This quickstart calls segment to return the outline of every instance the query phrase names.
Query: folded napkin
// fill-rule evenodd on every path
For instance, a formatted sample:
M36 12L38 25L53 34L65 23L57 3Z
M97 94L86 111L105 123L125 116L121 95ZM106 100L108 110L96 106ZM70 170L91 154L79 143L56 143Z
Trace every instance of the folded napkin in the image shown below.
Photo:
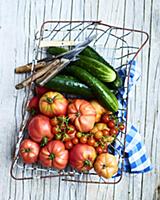
M127 130L126 139L126 143L123 166L123 171L131 173L143 173L152 170L152 166L149 158L146 151L145 146L139 133L136 128L132 125L128 125ZM136 67L136 63L137 62L133 61L128 63L131 67L129 83L129 92L131 89L136 83L140 76L140 72L137 71ZM126 108L127 104L126 99L125 101L127 89L123 88L119 90L117 97L119 101L119 107L123 109L124 108ZM121 155L122 156L124 151L124 147L122 143L119 141L122 141L122 137L124 137L124 134L119 134L116 141L114 146L116 150L115 152L115 156ZM127 68L126 67L124 68L119 70L118 73L121 77L125 85L126 77L126 72ZM122 121L126 119L126 113L124 113L124 112L119 110L118 115ZM120 169L122 164L122 160L121 159L119 163L119 167ZM120 171L117 173L119 174L122 172ZM123 112L123 116L122 113L122 112Z

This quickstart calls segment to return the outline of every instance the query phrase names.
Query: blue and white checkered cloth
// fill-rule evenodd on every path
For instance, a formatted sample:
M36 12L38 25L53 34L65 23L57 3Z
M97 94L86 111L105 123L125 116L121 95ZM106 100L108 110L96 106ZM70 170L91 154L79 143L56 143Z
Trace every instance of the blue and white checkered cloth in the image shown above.
M131 173L143 173L152 170L152 166L149 158L146 151L145 146L139 133L136 128L132 125L128 125L127 129L126 140L125 155L123 165L123 171ZM130 77L129 82L129 91L136 83L140 76L140 74L136 69L136 65L135 61L133 61L128 64L131 65ZM126 95L126 88L121 88L118 93L119 105L121 108L125 108L127 104L125 99ZM124 149L123 145L117 140L117 142L115 142L115 147L117 151L115 151L115 155L119 156L118 155L118 154L123 155ZM119 75L122 77L123 81L126 81L126 68L125 68L118 70ZM120 134L116 137L121 141L121 134ZM122 162L119 162L119 168L121 168ZM125 113L122 118L123 121L126 116ZM121 116L121 114L119 111L118 115ZM122 173L120 172L120 170L118 174Z

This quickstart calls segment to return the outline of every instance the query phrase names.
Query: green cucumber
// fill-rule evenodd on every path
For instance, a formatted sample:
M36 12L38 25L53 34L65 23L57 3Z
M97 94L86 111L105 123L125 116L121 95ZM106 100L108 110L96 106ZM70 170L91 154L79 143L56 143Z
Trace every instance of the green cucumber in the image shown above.
M99 80L93 76L88 72L82 68L81 67L72 65L73 66L68 66L67 69L68 70L76 77L83 82L88 86L90 87L95 96L99 101L102 105L110 111L115 112L118 110L118 101L115 95L108 89L106 85L105 85Z
M116 73L116 78L113 82L109 83L107 83L107 86L112 89L116 89L122 87L122 80L116 71L103 57L96 51L91 47L89 46L83 50L80 55L82 55L90 57L95 59L96 60L97 60L102 63L114 70Z
M80 60L74 62L74 64L81 67L86 70L94 76L100 80L104 82L113 82L116 78L116 74L114 70L108 67L102 63L94 59L83 55L79 55L80 59Z
M48 88L55 90L59 92L62 92L75 95L79 95L86 98L93 98L93 95L91 89L83 83L82 83L78 80L75 78L71 76L65 75L58 75L56 76L47 82L45 86Z
M80 54L81 55L87 56L92 58L104 64L109 68L110 68L115 71L116 75L116 76L115 80L110 83L106 83L107 87L109 87L111 89L117 89L121 87L122 87L122 80L119 76L115 69L101 56L91 47L89 46L85 48ZM67 49L65 49L61 47L49 47L47 50L48 53L56 56L57 55L61 54L62 53L67 52Z
M59 55L59 54L67 52L68 50L64 48L60 47L50 47L47 49L47 53L48 53L55 56Z

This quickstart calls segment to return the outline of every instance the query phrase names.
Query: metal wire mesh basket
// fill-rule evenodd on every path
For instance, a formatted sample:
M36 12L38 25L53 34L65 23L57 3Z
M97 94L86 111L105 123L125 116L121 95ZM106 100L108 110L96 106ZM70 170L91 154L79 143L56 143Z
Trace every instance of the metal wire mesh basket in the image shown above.
M126 79L124 83L124 89L127 95L125 101L128 105L129 79L130 72L131 66L131 61L133 61L146 43L148 39L148 34L142 31L123 28L113 26L105 24L100 21L47 21L42 24L40 31L35 35L35 47L33 52L32 71L38 59L45 57L45 49L48 45L57 46L67 46L69 50L78 43L82 41L87 37L94 35L96 35L96 39L90 45L98 52L113 66L117 69L121 69L122 67L126 67ZM118 183L122 177L122 172L119 176L109 179L104 179L100 177L92 170L87 173L79 173L70 167L68 167L64 170L58 171L59 170L45 168L38 164L28 165L23 163L21 159L18 154L21 142L26 135L25 129L28 117L28 113L26 109L27 104L28 100L32 94L32 90L33 84L31 84L26 93L22 107L22 120L17 143L14 157L11 168L11 175L14 179L19 180L38 178L57 177L62 176L63 180L86 183L111 184ZM126 114L125 121L125 130L119 133L121 139L116 141L122 145L125 151L125 138L127 129L128 111L128 106L126 107L123 107L119 110L122 117ZM123 172L123 160L124 154L122 155L118 154L117 158L118 162L122 163L119 170ZM110 146L116 151L113 145Z

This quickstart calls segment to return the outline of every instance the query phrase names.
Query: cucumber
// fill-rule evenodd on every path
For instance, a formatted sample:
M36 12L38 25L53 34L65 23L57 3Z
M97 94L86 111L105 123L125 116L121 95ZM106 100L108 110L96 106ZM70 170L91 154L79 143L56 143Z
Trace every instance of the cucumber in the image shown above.
M108 67L102 63L94 59L83 55L79 55L80 58L81 59L75 62L74 63L79 66L86 70L94 76L100 80L104 82L111 82L115 80L116 78L116 74L114 70Z
M68 51L67 49L60 47L50 47L47 49L47 53L52 54L50 55L55 55L56 56L62 53L64 53Z
M75 95L79 95L86 98L93 98L93 95L91 89L87 86L75 78L71 76L63 75L57 75L49 81L47 82L45 86L48 88L55 90L59 92L62 92Z
M89 45L88 47L84 49L81 53L81 55L87 56L95 59L96 60L97 60L102 63L114 70L116 74L116 78L113 82L109 83L107 83L107 86L112 89L117 89L121 87L122 87L122 80L114 68L96 51L91 47Z
M108 67L115 71L116 75L116 77L114 81L110 83L106 83L107 87L109 87L109 88L114 90L119 88L122 87L122 80L114 68L101 56L91 47L89 46L85 48L80 54L81 55L87 56L93 58L98 61L104 64ZM47 50L48 53L56 56L57 55L61 54L62 53L67 52L67 50L61 47L49 47Z
M108 89L106 85L105 85L99 80L93 76L88 72L82 68L81 67L72 65L73 66L68 66L67 69L68 70L76 77L90 87L95 96L99 101L102 105L110 111L115 112L118 110L118 101L115 95Z

